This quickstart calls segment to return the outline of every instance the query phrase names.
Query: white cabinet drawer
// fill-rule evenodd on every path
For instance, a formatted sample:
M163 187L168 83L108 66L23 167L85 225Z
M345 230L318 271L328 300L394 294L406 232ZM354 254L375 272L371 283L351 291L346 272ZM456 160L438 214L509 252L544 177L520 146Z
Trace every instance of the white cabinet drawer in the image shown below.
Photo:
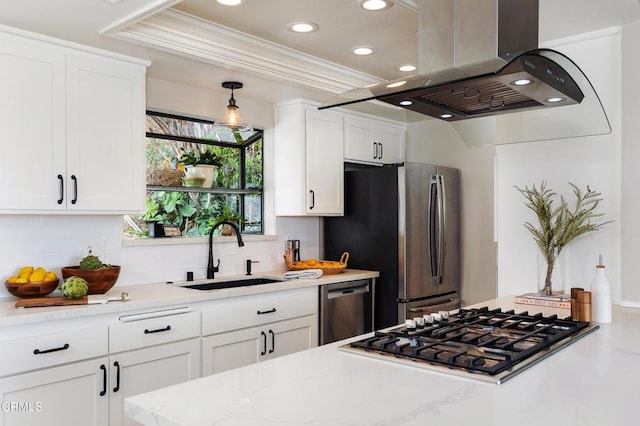
M317 314L318 308L318 293L317 286L301 289L227 299L220 303L220 308L214 307L202 312L202 334L206 336L229 331L307 315Z
M0 363L0 377L26 371L39 369L106 355L108 351L108 340L107 325L103 326L72 330L21 339L11 340L0 342L0 354L2 354L2 363Z
M109 325L109 352L114 353L139 348L151 346L200 336L200 312L192 312L163 316L161 312L156 312L156 317L152 318L114 324Z

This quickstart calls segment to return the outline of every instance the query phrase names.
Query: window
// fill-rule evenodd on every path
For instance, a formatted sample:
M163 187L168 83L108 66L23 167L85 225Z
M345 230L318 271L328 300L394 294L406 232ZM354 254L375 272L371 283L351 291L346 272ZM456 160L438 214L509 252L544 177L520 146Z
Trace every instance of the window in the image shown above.
M250 132L241 132L228 128L215 126L213 121L156 112L147 111L146 124L146 166L147 180L146 213L137 217L125 216L125 238L138 238L148 236L151 223L154 234L159 223L167 235L193 236L208 235L214 224L223 219L237 222L243 233L263 234L263 131L254 129ZM198 170L207 168L214 170L208 181L189 182L184 176L206 177L206 173Z

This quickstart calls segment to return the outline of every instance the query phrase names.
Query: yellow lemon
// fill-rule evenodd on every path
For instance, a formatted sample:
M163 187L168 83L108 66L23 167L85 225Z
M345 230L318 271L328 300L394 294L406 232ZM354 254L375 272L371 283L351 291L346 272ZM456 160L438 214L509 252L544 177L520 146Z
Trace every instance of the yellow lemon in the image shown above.
M25 266L21 268L18 273L18 276L20 276L24 274L29 274L29 275L33 272L34 268L31 266Z
M47 273L43 270L36 270L30 275L29 280L31 282L38 282L43 281L46 274Z
M45 268L41 267L36 267L38 268L35 268L33 272L37 272L40 271L46 274L46 272L47 272Z
M9 277L7 281L10 283L15 283L17 281L18 277L16 276L13 276Z
M21 283L26 283L29 281L25 278L19 277L18 279L17 277L16 283L20 284Z
M51 272L47 272L44 278L44 281L54 281L58 278L57 277L55 273L56 272L50 271Z

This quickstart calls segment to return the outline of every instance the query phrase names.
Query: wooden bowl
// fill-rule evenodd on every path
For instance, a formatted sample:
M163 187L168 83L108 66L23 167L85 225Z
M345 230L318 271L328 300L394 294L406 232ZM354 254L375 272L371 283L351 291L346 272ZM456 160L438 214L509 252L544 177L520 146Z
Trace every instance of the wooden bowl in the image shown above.
M78 266L70 266L61 268L62 276L65 279L71 276L76 276L85 279L88 285L88 294L104 294L114 286L119 276L121 267L116 265L112 265L108 268L90 269L82 269Z
M57 287L59 282L59 279L51 281L29 282L25 283L5 282L5 285L9 293L16 297L27 298L43 297L48 295L54 291Z

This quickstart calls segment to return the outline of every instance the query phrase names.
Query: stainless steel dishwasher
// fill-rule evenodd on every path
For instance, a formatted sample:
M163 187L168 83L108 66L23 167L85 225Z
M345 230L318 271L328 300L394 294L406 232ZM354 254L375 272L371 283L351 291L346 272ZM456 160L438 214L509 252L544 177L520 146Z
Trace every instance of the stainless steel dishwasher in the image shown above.
M365 279L324 285L320 287L320 327L319 334L320 345L326 344L372 331L373 327L373 311L375 279Z

